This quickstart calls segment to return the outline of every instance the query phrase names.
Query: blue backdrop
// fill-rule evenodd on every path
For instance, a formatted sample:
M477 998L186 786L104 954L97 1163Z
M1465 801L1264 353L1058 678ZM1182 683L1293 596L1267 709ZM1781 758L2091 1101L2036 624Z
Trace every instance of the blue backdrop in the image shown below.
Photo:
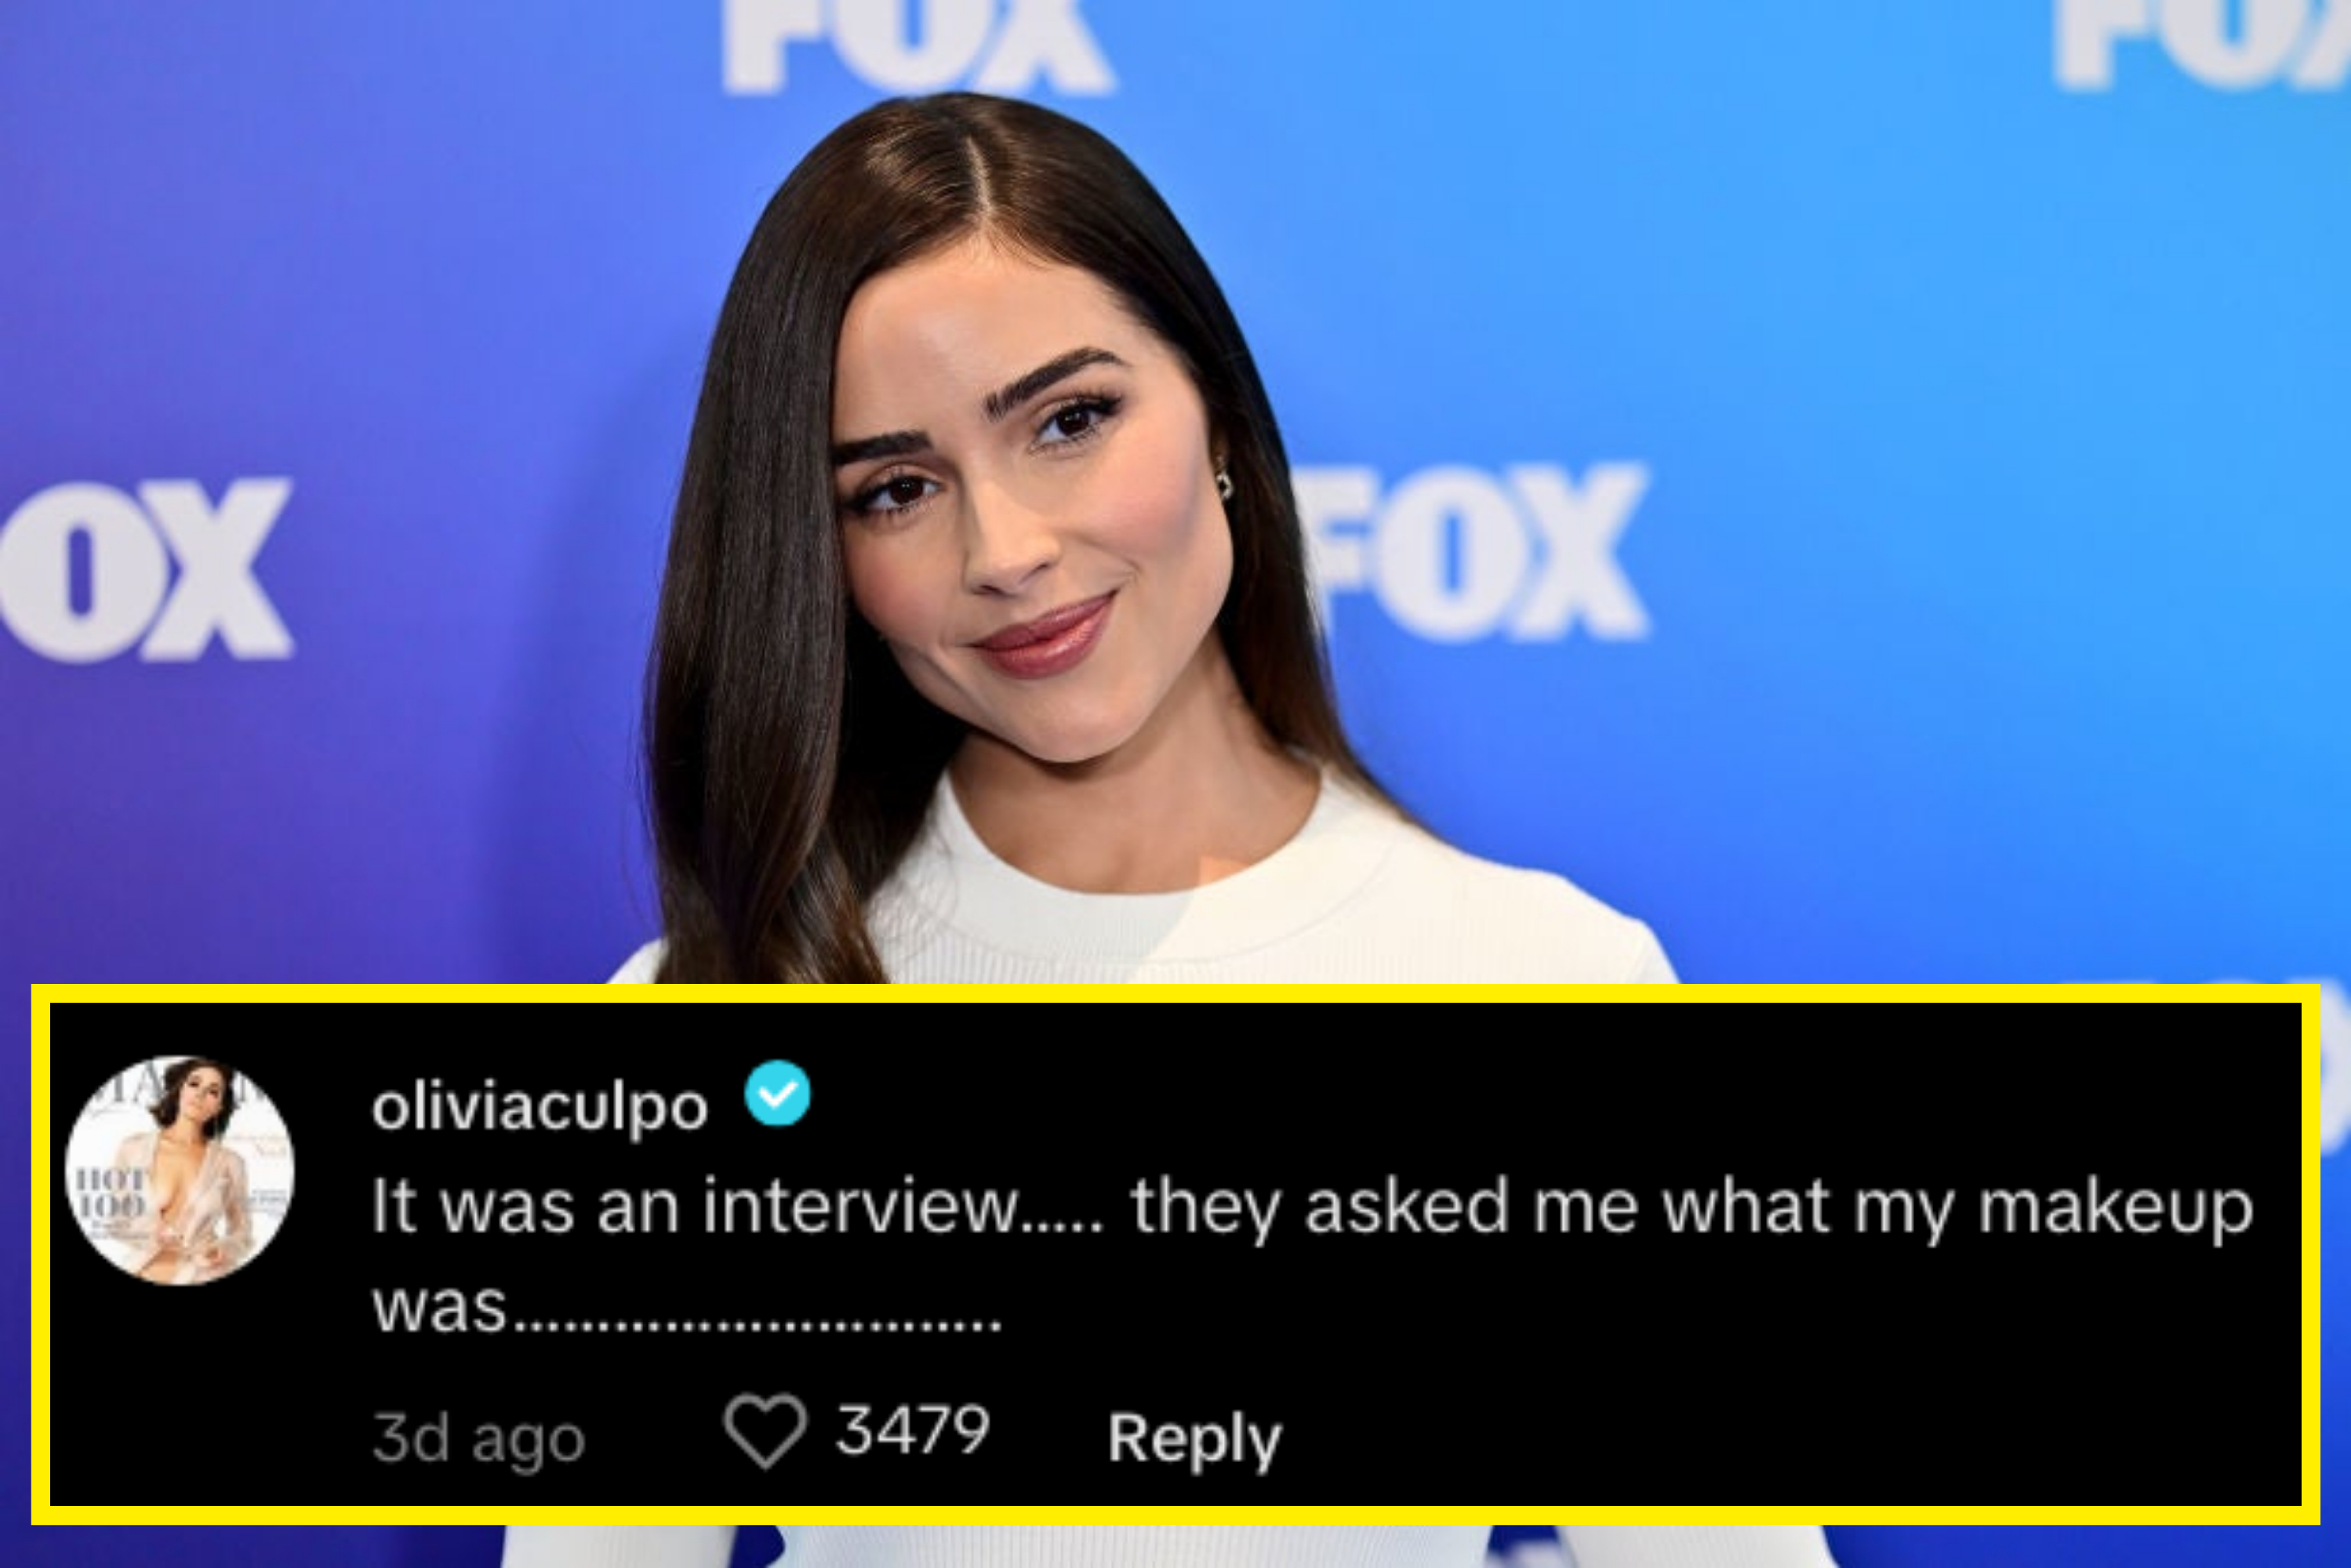
M893 92L968 85L1035 96L1102 128L1156 179L1227 283L1278 404L1316 541L1343 700L1368 757L1431 821L1479 852L1556 869L1653 923L1690 981L2296 980L2343 976L2351 943L2351 620L2339 608L2351 567L2351 0L1931 0L1904 6L1064 0L682 0L667 5L9 4L0 74L0 981L601 980L655 921L633 778L633 714L671 499L716 308L753 218L801 152L848 112ZM2318 1563L2346 1551L2319 1531L1988 1531L1839 1530L1846 1564ZM451 1542L389 1531L244 1533L172 1542L183 1562L413 1563ZM152 1537L43 1531L36 1561L94 1564L156 1551ZM2329 1072L2329 1147L2351 1120L2351 1072ZM2329 990L2329 1061L2351 1055L2339 987ZM2325 1164L2340 1245L2351 1161Z

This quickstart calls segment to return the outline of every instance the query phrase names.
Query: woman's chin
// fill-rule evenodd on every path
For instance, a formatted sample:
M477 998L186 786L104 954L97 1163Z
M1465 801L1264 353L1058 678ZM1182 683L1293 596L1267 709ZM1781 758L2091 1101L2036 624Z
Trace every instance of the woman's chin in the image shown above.
M1097 715L1069 716L1048 723L1032 723L990 729L986 732L997 743L1034 764L1055 768L1078 768L1104 760L1132 740L1143 726L1126 715Z
M1078 769L1101 762L1116 752L1129 736L1123 733L1113 737L1073 736L1040 738L1031 743L1016 743L1017 748L1030 760L1044 767L1060 769Z

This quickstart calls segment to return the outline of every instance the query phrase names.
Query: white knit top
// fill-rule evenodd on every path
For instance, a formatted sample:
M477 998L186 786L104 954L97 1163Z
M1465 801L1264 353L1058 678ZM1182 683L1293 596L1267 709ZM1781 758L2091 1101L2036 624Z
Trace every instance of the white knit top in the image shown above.
M1270 856L1232 875L1191 891L1140 894L1078 894L1035 879L998 857L977 838L944 777L916 843L868 914L888 974L901 983L1669 983L1677 977L1654 932L1556 874L1476 859L1405 821L1381 803L1329 776L1300 832ZM661 959L654 942L633 954L613 980L651 981Z
M1079 894L1041 883L997 857L977 837L943 779L922 835L869 915L891 977L904 983L1669 983L1677 978L1655 934L1556 874L1479 860L1439 841L1340 780L1329 777L1301 832L1271 856L1233 875L1190 892L1129 895ZM783 1568L1484 1568L1488 1527L786 1527ZM1560 1532L1576 1568L1835 1568L1822 1532L1814 1527L1568 1527ZM510 1527L503 1568L726 1568L732 1529ZM634 953L613 980L650 982L662 956L658 941Z

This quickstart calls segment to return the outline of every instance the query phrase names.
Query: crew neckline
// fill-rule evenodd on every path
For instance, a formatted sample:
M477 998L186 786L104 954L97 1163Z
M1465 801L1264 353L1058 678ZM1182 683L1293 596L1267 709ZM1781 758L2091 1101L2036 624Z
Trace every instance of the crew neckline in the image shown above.
M1224 957L1293 936L1342 907L1374 878L1394 847L1396 821L1378 802L1325 768L1310 814L1291 838L1259 862L1197 888L1161 893L1085 893L1047 883L1001 859L977 836L944 772L935 789L925 829L894 882L897 891L921 906L923 917L1002 952L1037 958L1184 962Z

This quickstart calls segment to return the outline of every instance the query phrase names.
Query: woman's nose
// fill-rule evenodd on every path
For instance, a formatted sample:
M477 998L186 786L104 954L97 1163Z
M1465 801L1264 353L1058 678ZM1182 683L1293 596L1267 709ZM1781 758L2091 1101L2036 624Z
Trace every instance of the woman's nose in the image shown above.
M965 586L969 592L1015 594L1060 559L1060 536L1050 518L1001 486L977 485L969 489L965 524Z

